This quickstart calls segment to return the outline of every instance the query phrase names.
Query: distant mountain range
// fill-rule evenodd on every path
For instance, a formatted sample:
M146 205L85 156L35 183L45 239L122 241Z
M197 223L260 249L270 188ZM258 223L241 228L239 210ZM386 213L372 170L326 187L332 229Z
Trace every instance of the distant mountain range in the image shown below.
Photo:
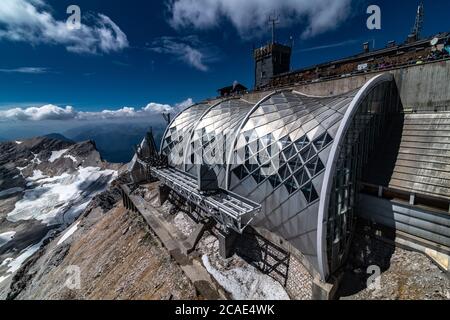
M67 142L72 143L74 143L74 141L70 139L69 139L63 135L58 133L53 133L43 136L50 139L53 139Z
M133 146L139 145L146 133L149 131L150 127L146 124L132 123L134 124L110 124L101 126L95 125L89 125L69 130L61 134L56 134L62 139L72 140L76 142L91 140L95 142L97 150L99 151L103 159L111 163L125 163L130 162L134 154L134 150ZM153 126L153 131L158 147L166 128L163 125Z
M111 123L97 124L90 124L68 130L64 132L47 134L42 136L43 137L70 143L74 143L88 141L93 141L102 158L109 163L128 163L132 158L134 154L134 146L139 145L146 134L150 129L149 123ZM162 124L157 124L152 126L154 136L158 148L166 127ZM6 139L0 136L0 142L13 141L15 139ZM18 139L21 141L25 139Z

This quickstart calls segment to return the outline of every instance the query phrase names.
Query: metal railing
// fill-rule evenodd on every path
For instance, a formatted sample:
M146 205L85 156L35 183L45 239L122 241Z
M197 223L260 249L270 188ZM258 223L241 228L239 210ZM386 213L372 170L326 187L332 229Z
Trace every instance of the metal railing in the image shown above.
M150 172L151 176L157 178L162 183L192 204L202 209L208 215L216 220L224 231L233 230L241 234L244 230L261 210L261 205L238 195L222 189L208 193L203 193L198 190L197 181L193 178L182 172L172 168L160 168L150 167Z

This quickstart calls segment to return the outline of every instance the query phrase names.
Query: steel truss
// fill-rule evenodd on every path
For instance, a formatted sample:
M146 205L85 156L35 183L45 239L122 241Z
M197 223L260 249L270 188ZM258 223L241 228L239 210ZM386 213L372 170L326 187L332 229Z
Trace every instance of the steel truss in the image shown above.
M221 230L226 231L233 230L241 234L254 218L261 210L261 205L232 193L221 189L213 193L203 193L198 191L197 180L182 172L172 168L163 168L149 167L150 175L158 179L165 185L184 198L190 203L199 207L206 213L215 219L220 224Z

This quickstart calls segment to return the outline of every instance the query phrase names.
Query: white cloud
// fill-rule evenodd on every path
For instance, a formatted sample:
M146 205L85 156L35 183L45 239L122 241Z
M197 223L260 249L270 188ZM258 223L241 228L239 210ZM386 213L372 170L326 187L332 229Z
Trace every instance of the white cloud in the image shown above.
M194 105L194 103L193 99L189 98L184 101L176 104L173 109L177 112L180 112L184 110L193 105Z
M149 103L143 110L151 112L160 113L172 112L172 108L170 105L166 105L155 103Z
M76 116L76 112L72 107L68 106L64 108L58 107L54 105L46 105L41 107L19 108L10 109L5 111L0 111L0 119L17 120L22 121L33 120L31 121L50 120L63 120L74 119Z
M268 29L268 17L276 12L280 17L280 21L284 27L300 22L305 23L305 29L302 33L302 37L310 37L336 28L341 22L347 18L350 12L351 0L244 0L170 0L168 6L171 13L170 23L174 28L181 29L187 27L193 27L197 29L207 29L219 26L222 19L229 20L242 36L247 38L260 33Z
M82 24L80 29L69 29L64 21L56 20L53 16L48 6L41 0L2 0L0 3L0 40L5 39L10 41L23 42L27 42L31 44L54 44L65 46L68 51L79 53L87 53L91 54L116 52L127 48L129 44L126 36L118 26L108 17L101 14L95 15L82 13Z
M20 68L6 69L0 69L0 72L3 73L14 73L33 74L43 74L49 72L49 70L48 68L36 67L18 67Z
M98 112L88 112L78 111L69 105L63 108L53 105L45 105L40 107L20 108L16 108L0 111L0 121L4 121L8 120L15 121L31 121L54 120L100 120L115 119L138 118L167 112L176 113L193 104L192 98L171 106L166 104L150 103L145 107L138 109L130 107L126 107L116 110L105 110Z
M209 70L208 64L217 60L218 54L212 46L202 43L197 36L188 36L183 38L171 37L162 37L153 41L149 50L159 53L172 55L178 60L183 62L193 67L198 70L205 72Z

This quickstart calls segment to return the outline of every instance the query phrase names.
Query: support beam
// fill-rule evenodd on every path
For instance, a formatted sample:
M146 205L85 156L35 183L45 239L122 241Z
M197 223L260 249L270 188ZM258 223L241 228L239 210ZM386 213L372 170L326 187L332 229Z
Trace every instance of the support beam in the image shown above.
M319 276L316 276L313 281L312 286L312 300L331 300L335 299L340 282L342 278L342 274L336 278L330 283L321 281Z
M164 185L160 185L158 188L158 201L160 206L164 205L164 204L169 198L170 190L171 189Z
M409 204L413 206L415 205L415 194L411 194L410 197Z
M234 253L234 243L236 239L237 235L235 232L231 231L225 232L221 230L217 231L217 235L219 242L219 253L220 255L223 259L227 259L232 257Z
M379 186L378 189L378 197L381 198L383 197L383 193L384 191L382 186Z
M194 251L198 243L201 239L205 231L209 230L213 227L214 223L214 220L210 219L212 220L207 220L203 222L198 223L195 229L188 238L183 243L183 254L187 255Z

